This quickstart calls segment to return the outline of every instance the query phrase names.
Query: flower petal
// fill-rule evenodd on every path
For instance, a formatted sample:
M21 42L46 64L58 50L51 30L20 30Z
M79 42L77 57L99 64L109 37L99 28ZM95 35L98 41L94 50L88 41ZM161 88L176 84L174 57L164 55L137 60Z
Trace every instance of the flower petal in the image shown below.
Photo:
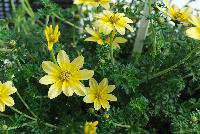
M1 100L5 105L9 106L13 106L15 104L13 98L9 96L3 96L2 98L1 96Z
M86 90L83 84L79 81L74 81L69 84L71 84L75 86L74 91L77 95L81 96L85 96L86 92Z
M87 80L93 77L94 73L94 71L92 70L82 69L84 70L80 70L74 73L73 75L73 79L82 80Z
M107 89L106 93L110 93L116 88L115 85L109 85Z
M62 89L63 93L67 96L72 96L74 92L74 87L72 87L72 86L67 83L69 82L64 81L62 87Z
M99 83L99 89L102 90L108 87L108 80L109 79L105 78Z
M98 111L101 107L100 101L97 99L95 99L94 102L94 106L95 110L97 110Z
M113 101L117 101L117 99L114 95L110 94L107 95L107 100Z
M45 72L51 75L58 76L59 76L60 72L60 69L57 65L50 61L45 61L42 63L42 67Z
M91 94L87 94L89 95L86 95L83 99L84 102L87 103L93 103L95 99L95 95Z
M78 57L74 59L71 63L71 72L73 72L77 70L78 70L83 67L84 61L84 57L82 56L78 56Z
M6 91L5 91L7 95L10 95L16 92L17 90L14 86L13 88L13 83L10 81L8 81L4 83L5 85Z
M4 112L5 110L5 104L3 102L2 103L0 99L0 112Z
M98 84L96 80L93 78L92 77L89 81L89 85L91 89L97 89L98 88Z
M40 79L39 82L40 83L46 85L53 84L57 82L58 80L59 82L59 78L55 76L50 75L46 75Z
M60 67L66 69L64 68L68 68L67 67L70 62L69 58L65 51L64 50L60 50L57 56L57 61Z
M101 100L101 104L104 109L109 109L110 107L109 102L106 100Z
M186 30L187 37L188 36L192 38L200 40L200 28L196 27L191 27L193 28L189 28L188 30Z
M57 82L50 87L48 93L48 97L51 99L53 99L60 95L62 92L62 83L64 82L61 81L59 81Z

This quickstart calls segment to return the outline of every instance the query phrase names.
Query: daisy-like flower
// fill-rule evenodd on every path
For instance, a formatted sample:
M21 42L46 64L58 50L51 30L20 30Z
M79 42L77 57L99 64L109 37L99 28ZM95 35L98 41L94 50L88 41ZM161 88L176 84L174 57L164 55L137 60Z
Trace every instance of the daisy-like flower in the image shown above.
M133 23L133 21L127 17L126 18L124 13L114 13L110 11L106 10L104 10L102 14L98 15L97 14L97 19L94 23L95 27L101 28L104 34L108 35L109 34L113 31L115 32L116 31L122 35L126 34L125 33L125 28L126 28L132 32L135 31L132 29L134 28L130 26L129 23Z
M88 33L92 36L87 38L86 37L85 41L96 42L100 45L105 44L103 43L110 44L110 39L109 35L106 39L103 39L101 36L102 31L100 30L95 30L91 28L87 27L85 29L87 33ZM121 37L115 37L115 33L113 31L112 39L112 43L115 49L116 48L120 48L120 44L126 43L127 41L125 38Z
M110 107L108 100L109 101L117 101L117 99L114 95L110 94L115 88L115 85L108 85L108 80L109 79L105 78L98 84L96 80L92 78L92 79L89 80L89 86L91 87L87 88L86 95L83 99L84 102L89 103L94 103L94 106L95 110L99 110L101 107L101 106L105 109L109 109Z
M90 79L94 75L94 71L85 69L81 70L80 70L83 66L84 62L84 58L83 56L79 56L76 58L71 62L70 61L68 56L64 50L60 50L57 56L57 59L58 65L50 61L45 61L42 63L42 67L44 71L48 74L41 78L39 82L42 84L47 85L52 84L48 92L48 97L51 99L55 98L63 92L66 96L72 96L74 92L78 95L80 96L84 96L85 94L85 89L84 85L79 81L82 80L86 80Z
M10 95L15 93L17 90L13 85L11 81L6 81L8 82L2 83L0 81L0 112L4 112L5 110L5 105L9 106L10 107L14 105L15 104L13 99Z
M46 39L48 43L48 47L49 51L51 51L53 47L53 45L57 42L58 42L59 37L60 35L60 31L58 30L59 28L57 24L55 28L53 31L53 26L51 25L48 27L47 25L44 31L46 38Z
M171 5L170 6L170 2L168 0L164 0L164 2L167 8L167 10L163 9L158 6L157 7L158 9L168 16L174 21L177 22L177 21L180 22L185 22L187 23L189 18L192 13L193 10L192 7L188 6L190 7L185 7L181 9L176 5L175 4Z
M98 121L94 121L96 122L86 122L84 126L84 134L95 134L96 132L97 127L96 126L98 125Z
M92 6L96 7L101 6L105 8L105 9L109 9L110 7L109 3L110 3L111 0L75 0L74 3L75 4L80 4Z
M200 40L200 13L199 16L191 16L191 19L190 17L189 22L190 22L196 27L192 27L187 30L186 31L186 35L192 38Z

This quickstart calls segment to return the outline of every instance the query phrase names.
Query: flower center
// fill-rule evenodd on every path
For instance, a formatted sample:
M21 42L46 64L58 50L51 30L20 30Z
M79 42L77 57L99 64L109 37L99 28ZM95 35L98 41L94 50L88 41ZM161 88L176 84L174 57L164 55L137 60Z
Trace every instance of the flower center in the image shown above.
M175 20L181 21L185 20L185 18L184 14L183 14L179 12L180 13L176 13L174 16Z
M54 42L55 40L55 36L53 34L49 34L49 42Z
M71 73L67 71L62 71L64 72L61 72L60 76L62 80L67 80L68 81L71 77L72 74Z
M97 92L95 96L97 99L101 99L102 97L101 92Z
M110 17L110 21L112 24L116 23L116 21L120 18L116 18L115 15L114 15Z

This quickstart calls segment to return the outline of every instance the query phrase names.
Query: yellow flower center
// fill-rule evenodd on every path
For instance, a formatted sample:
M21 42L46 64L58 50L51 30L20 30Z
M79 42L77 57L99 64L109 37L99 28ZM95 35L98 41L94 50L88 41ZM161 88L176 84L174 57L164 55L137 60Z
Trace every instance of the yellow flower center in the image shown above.
M64 80L68 81L71 77L72 74L71 73L67 71L62 71L64 72L61 72L60 76L62 80Z
M54 34L49 34L49 42L55 42L56 36L55 38Z
M174 19L180 21L186 20L184 19L186 18L183 13L177 12L179 13L174 14Z
M101 92L97 92L95 96L97 99L102 99L102 96Z
M118 17L114 17L116 16L114 15L110 17L110 22L113 24L117 22L119 18Z

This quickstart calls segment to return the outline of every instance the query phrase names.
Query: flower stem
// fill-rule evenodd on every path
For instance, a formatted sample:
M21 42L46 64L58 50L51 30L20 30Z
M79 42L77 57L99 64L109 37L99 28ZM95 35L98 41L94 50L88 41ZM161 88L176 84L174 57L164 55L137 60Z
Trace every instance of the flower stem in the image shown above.
M24 116L25 117L34 121L38 121L39 120L26 114L13 107L10 107L13 111L19 114ZM52 124L46 122L42 122L45 126L53 128L60 129L60 128Z
M112 33L111 31L110 36L110 56L112 64L114 65L114 61L113 50L113 46L112 39L113 41Z
M50 52L52 59L55 64L57 64L57 62L55 56L53 48Z
M28 105L21 96L17 90L16 94L17 92L17 95L26 108L35 118L37 118L36 114L32 111Z

